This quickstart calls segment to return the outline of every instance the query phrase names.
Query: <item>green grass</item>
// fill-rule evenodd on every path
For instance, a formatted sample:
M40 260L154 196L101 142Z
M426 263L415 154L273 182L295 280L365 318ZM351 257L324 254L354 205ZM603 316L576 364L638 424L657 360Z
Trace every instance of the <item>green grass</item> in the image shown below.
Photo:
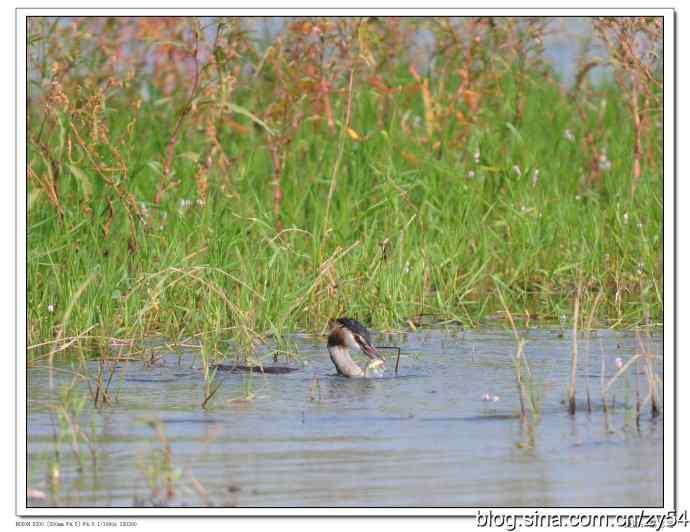
M605 327L642 324L646 309L653 323L662 320L662 175L645 167L635 197L630 196L634 133L625 97L613 83L599 87L583 105L584 118L571 98L548 79L529 75L519 88L510 72L503 74L501 90L487 97L461 136L454 121L438 122L433 139L440 149L422 140L425 135L424 105L420 93L392 95L381 113L382 97L365 83L357 83L352 95L352 128L362 137L358 142L342 132L347 98L333 99L334 132L319 121L302 120L285 149L282 170L281 235L276 234L273 211L273 168L264 130L244 114L232 118L248 129L243 134L226 127L219 118L216 138L230 164L221 166L211 148L203 109L184 123L176 145L170 175L180 183L165 192L158 207L154 203L166 150L179 107L161 102L155 93L135 111L136 90L114 88L97 116L111 142L88 140L94 120L77 113L54 109L55 125L42 138L60 168L58 190L64 218L33 179L28 180L28 344L35 345L85 334L88 345L106 350L109 338L141 338L158 333L173 338L197 334L218 353L229 336L249 346L254 337L272 334L281 337L295 330L322 331L329 318L350 314L377 328L404 326L421 313L456 319L471 327L502 309L495 290L498 283L516 319L529 313L532 320L557 321L562 314L570 316L577 283L584 282L583 315L600 289L605 293L596 316ZM611 165L594 184L586 181L591 155L584 150L584 135L596 128ZM107 168L127 168L110 173L114 187L103 181L70 131L71 121ZM258 114L264 94L248 85L232 95L237 104ZM36 175L47 174L50 165L35 144L29 143L29 160ZM199 160L214 159L203 171L208 184L205 206L197 205ZM144 209L130 220L117 187ZM30 106L30 131L37 132L44 114L39 105ZM335 172L336 188L327 214L327 199L342 140L342 156ZM413 83L412 76L403 70L387 82ZM55 343L29 351L29 359L44 355ZM514 124L517 97L525 101L521 119ZM661 142L653 147L654 160L661 161ZM128 248L134 236L137 250Z

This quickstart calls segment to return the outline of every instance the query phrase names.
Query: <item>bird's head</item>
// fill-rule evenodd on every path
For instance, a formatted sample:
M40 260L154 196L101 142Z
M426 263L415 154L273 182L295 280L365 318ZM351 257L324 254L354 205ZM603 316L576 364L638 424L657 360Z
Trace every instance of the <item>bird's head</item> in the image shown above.
M354 350L359 349L370 358L375 359L382 359L378 353L377 349L373 346L369 332L361 323L356 320L345 317L340 317L332 323L332 329L328 339L328 346L339 346Z

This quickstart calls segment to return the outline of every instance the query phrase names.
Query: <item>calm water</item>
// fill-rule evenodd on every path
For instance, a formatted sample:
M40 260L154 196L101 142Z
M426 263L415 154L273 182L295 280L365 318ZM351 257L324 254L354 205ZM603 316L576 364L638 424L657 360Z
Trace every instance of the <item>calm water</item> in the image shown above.
M609 393L617 406L605 416L601 409L600 380L602 353L608 378L614 374L616 356L626 360L635 353L635 334L600 331L590 343L590 368L586 368L587 347L581 341L578 392L580 411L570 418L563 403L568 373L571 344L568 333L560 339L557 330L529 330L526 351L537 390L543 395L541 419L531 432L519 419L519 401L511 357L516 347L511 332L490 330L454 331L433 330L397 335L373 335L376 343L403 347L399 376L393 375L393 354L381 379L353 380L337 377L325 351L323 337L296 337L303 370L287 375L218 375L223 382L208 411L203 411L204 383L199 356L192 350L168 354L154 367L140 362L121 362L111 384L114 405L97 410L86 404L79 419L81 429L95 441L93 454L83 442L84 466L81 473L68 441L60 443L60 484L53 493L48 477L60 424L50 407L58 402L49 390L47 368L28 369L28 479L30 487L44 491L48 499L28 501L35 506L128 506L152 503L152 482L147 476L160 458L161 442L145 419L159 419L171 446L176 493L170 505L274 506L662 506L663 416L651 421L647 407L637 427L630 413L637 385L635 373L618 380ZM72 381L71 368L61 367L55 373L55 388ZM584 409L584 388L589 375L594 408L590 415ZM655 334L648 345L651 352L661 356L661 338ZM640 365L640 394L646 395L646 379ZM95 376L97 362L90 368Z

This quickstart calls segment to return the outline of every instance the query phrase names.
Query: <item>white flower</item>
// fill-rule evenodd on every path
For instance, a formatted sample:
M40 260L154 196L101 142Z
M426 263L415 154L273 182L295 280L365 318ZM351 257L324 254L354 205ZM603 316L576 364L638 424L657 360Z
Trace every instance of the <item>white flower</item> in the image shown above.
M512 168L515 173L519 176L521 176L521 171L520 166L516 164Z
M139 215L141 219L141 220L145 222L149 217L150 213L148 206L143 202L138 202L139 210Z
M537 184L540 172L538 168L536 168L533 170L532 177L532 184L533 188Z
M189 209L194 203L192 200L188 199L180 199L179 204L178 213L181 214L185 213L185 211Z
M617 369L621 370L624 364L623 361L621 357L616 357L615 362Z
M626 211L623 215L623 220L624 224L628 224L629 216L629 215Z
M471 170L468 173L468 177L472 178L475 177L475 172Z
M610 169L612 165L611 161L607 159L606 149L604 148L598 157L598 166L600 170L605 171L606 171Z
M599 168L603 171L608 171L611 167L612 164L610 160L606 159L605 155L599 157Z
M575 136L572 131L573 130L567 129L564 130L564 135L565 139L571 142L574 142L575 140Z
M53 313L55 309L55 305L51 303L47 305L47 309L49 313Z
M475 164L480 162L480 158L481 156L479 148L477 148L473 156Z

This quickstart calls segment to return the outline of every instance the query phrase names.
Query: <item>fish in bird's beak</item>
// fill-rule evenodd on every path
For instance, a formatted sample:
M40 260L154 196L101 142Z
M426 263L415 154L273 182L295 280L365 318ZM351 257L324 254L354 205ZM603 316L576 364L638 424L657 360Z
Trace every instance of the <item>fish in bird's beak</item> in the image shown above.
M362 335L355 334L354 337L357 343L363 352L370 358L375 359L382 360L382 358L379 354L376 348L366 339Z

